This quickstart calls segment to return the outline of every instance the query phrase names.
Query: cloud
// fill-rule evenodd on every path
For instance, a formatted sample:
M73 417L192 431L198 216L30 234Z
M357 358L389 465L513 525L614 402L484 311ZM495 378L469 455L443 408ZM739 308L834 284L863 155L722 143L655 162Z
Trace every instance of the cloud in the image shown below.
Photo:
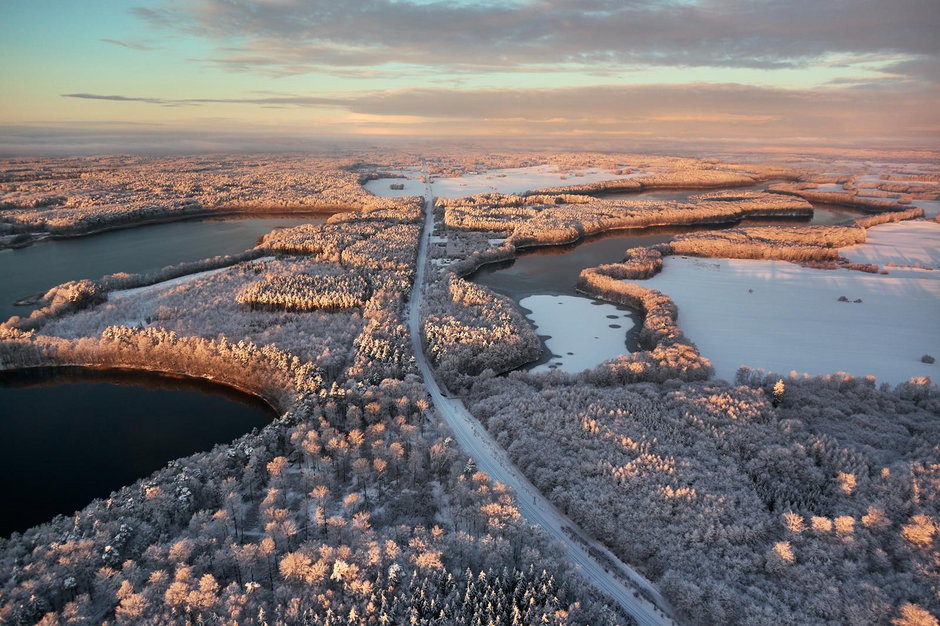
M85 93L71 93L69 94L61 94L62 97L90 100L100 100L122 102L138 102L152 104L158 104L165 105L171 101L158 98L138 97L132 97L120 95L105 95Z
M937 141L915 129L936 125L935 103L940 97L940 87L906 83L887 91L876 84L811 90L781 89L735 84L700 84L676 85L605 86L517 89L450 89L438 87L355 92L339 97L280 95L239 98L193 98L178 100L149 97L82 94L63 94L67 97L167 106L224 104L262 107L329 108L339 112L342 126L332 129L339 134L370 132L464 135L527 134L533 136L597 135L602 136L641 134L652 136L702 138L721 136L744 139L799 137L861 141L872 139L912 139Z
M105 38L101 38L100 41L130 49L141 51L151 51L155 49L151 46L146 45L139 43L129 42L113 39Z
M800 67L831 54L863 55L885 53L936 58L940 48L936 27L940 10L935 0L696 0L691 1L539 0L479 4L416 0L364 0L303 2L259 0L163 0L154 8L135 8L135 14L157 28L180 31L215 42L219 50L205 62L240 70L258 70L274 73L295 73L345 68L407 65L458 71L557 71L559 65L596 70L634 65L666 65L765 68ZM237 41L238 51L224 50Z
M164 106L192 106L208 104L240 104L270 106L290 106L309 107L342 106L348 104L347 100L336 98L300 96L291 95L243 98L199 98L169 99L153 97L143 97L116 95L105 95L86 93L66 93L60 97L90 100L98 100L122 102L134 102L152 104Z
M934 83L940 83L940 62L935 58L925 57L921 57L892 64L882 68L881 72L904 75L915 77Z

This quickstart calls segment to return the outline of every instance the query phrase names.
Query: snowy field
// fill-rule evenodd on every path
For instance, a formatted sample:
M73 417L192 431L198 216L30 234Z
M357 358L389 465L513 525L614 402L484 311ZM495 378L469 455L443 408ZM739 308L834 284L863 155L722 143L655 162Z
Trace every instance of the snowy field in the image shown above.
M531 372L548 371L552 369L574 373L595 367L603 362L629 352L626 347L626 334L634 325L628 313L609 303L600 303L588 298L563 295L545 295L539 294L520 299L520 305L533 312L526 316L535 326L539 335L551 337L546 340L546 346L555 356L547 363L536 366Z
M121 290L115 290L108 293L108 300L111 301L153 292L178 286L192 281L196 279L210 276L221 272L230 269L230 267L219 268L188 274L175 278L140 287ZM274 260L273 256L261 257L255 260L256 262Z
M900 383L914 376L928 376L940 382L940 365L922 363L919 358L926 353L940 359L940 272L921 271L917 277L872 274L848 270L812 270L788 262L668 257L660 274L641 284L669 295L679 307L679 326L713 363L719 377L731 380L741 365L783 373L828 374L841 371L856 376L874 375L879 382ZM840 303L840 295L850 300Z
M851 261L857 263L875 264L882 266L890 264L905 267L917 267L940 268L940 223L926 221L905 221L875 226L867 231L866 243L844 248L839 252Z
M480 173L472 173L461 177L435 178L433 182L433 194L439 197L460 197L489 192L510 193L522 193L536 188L570 185L578 185L616 179L626 179L647 175L647 171L624 175L616 175L607 170L593 168L562 173L553 164L521 168L495 169ZM383 178L367 182L363 188L377 196L394 197L424 195L424 183L420 182L421 172L399 172L409 177L407 179L393 178ZM394 190L389 187L395 183L405 185L403 190Z

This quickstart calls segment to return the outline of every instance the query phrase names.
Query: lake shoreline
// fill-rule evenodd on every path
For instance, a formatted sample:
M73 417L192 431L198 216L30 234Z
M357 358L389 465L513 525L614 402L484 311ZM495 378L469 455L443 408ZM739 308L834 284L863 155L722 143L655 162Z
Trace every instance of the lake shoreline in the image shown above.
M189 221L198 221L215 218L228 219L272 218L285 217L295 218L299 216L330 216L341 213L356 212L359 208L340 206L313 209L284 207L275 209L244 209L232 208L217 210L204 210L139 220L133 220L111 224L92 229L80 229L73 232L55 232L47 231L22 233L0 236L0 250L24 248L49 240L64 240L92 236L113 231L128 230L155 225ZM24 235L27 239L23 240Z

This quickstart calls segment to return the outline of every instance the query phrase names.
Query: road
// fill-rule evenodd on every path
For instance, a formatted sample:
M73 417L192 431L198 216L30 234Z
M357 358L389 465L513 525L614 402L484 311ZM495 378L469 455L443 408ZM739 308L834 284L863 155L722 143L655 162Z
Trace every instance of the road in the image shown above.
M477 468L515 491L520 512L528 522L539 527L561 545L578 572L592 585L615 601L642 626L671 625L675 623L660 607L670 610L654 585L621 561L602 545L592 539L547 500L510 461L506 452L468 411L461 400L444 396L424 352L420 332L420 309L423 298L429 241L434 225L433 196L431 183L427 183L425 197L425 220L419 246L416 278L410 301L408 324L415 358L435 407L453 432L455 440L473 459ZM653 599L654 604L639 594L636 589L642 589L646 596Z

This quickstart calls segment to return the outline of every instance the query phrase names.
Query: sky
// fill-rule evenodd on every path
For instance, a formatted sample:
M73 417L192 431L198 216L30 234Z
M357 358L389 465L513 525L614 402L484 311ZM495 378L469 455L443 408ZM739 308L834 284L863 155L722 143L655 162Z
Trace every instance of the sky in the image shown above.
M605 141L618 148L661 142L707 141L746 145L901 145L935 147L940 139L940 1L936 0L359 0L1 0L0 19L0 153L176 151L227 149L298 149L325 140L385 141L448 138L487 138L508 142L537 138L572 143Z

